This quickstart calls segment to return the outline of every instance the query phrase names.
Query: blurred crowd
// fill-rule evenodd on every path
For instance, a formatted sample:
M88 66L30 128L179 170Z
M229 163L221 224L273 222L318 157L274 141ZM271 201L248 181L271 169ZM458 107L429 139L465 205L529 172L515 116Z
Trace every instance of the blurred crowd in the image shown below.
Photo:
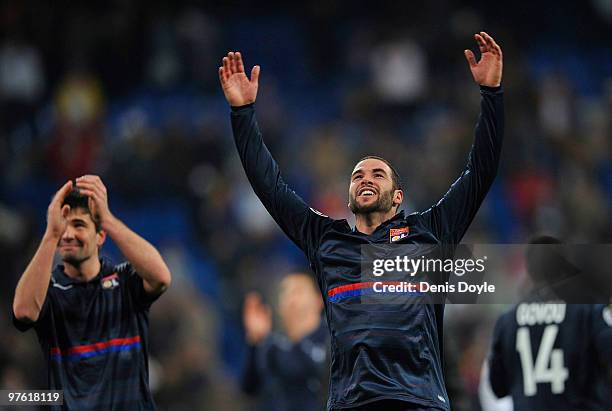
M284 274L308 266L304 258L275 225L252 192L233 147L227 104L218 86L217 69L226 51L241 50L248 66L261 65L260 93L255 107L266 142L291 186L313 206L334 218L350 218L347 203L348 179L355 161L367 153L383 156L397 167L405 188L405 211L423 210L436 202L463 169L479 110L479 95L462 54L465 48L475 49L473 33L487 29L503 48L506 127L502 163L496 182L463 242L470 243L522 243L535 232L546 232L572 243L609 243L611 239L612 153L612 11L602 2L539 2L517 6L514 1L454 3L437 0L414 6L382 3L372 11L370 2L304 2L295 10L271 3L199 7L183 0L164 5L141 1L62 6L38 1L7 1L0 8L0 256L4 269L0 284L0 335L0 388L41 387L45 382L42 360L34 333L20 334L9 323L14 286L33 253L45 225L45 211L51 195L68 179L85 174L99 174L108 188L111 211L161 250L175 277L172 289L153 306L151 314L152 387L160 410L249 409L250 399L239 392L239 380L246 349L241 321L243 295L254 289L274 303L275 285ZM476 398L481 364L488 346L492 323L503 307L452 306L448 307L447 338L456 394L455 409L478 409ZM121 259L112 245L101 252L112 259Z

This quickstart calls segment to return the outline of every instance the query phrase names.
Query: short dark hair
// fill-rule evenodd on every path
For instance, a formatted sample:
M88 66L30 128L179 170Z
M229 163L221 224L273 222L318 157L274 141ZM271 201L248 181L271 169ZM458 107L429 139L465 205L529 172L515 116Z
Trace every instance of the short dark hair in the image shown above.
M527 247L526 258L527 271L531 278L537 282L551 282L559 278L563 277L566 261L562 253L562 248L563 242L557 238L547 235L538 235L531 238Z
M373 155L369 155L359 159L358 163L368 159L374 159L379 160L385 163L389 167L391 171L392 187L393 190L403 190L399 175L396 170L391 164L390 162L383 158L378 156Z
M95 217L89 207L88 197L80 193L79 189L72 189L66 196L62 202L62 206L67 205L72 209L70 210L80 209L84 211L89 214L95 226L96 232L101 232L101 225L99 220L96 215Z

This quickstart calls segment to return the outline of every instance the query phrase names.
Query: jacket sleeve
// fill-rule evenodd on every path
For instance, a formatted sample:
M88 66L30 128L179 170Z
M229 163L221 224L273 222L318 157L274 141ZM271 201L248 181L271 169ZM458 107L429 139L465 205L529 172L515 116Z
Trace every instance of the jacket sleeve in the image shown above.
M11 312L13 326L22 332L28 331L32 327L40 329L43 329L45 324L49 321L50 302L49 291L48 293L38 318L36 322L30 322L24 321L17 319L12 309Z
M53 294L52 289L54 281L53 277L51 277L49 287L42 307L37 320L34 322L23 321L18 319L11 308L11 314L13 326L22 332L28 331L30 328L34 328L40 335L45 335L48 331L51 315Z
M241 378L241 388L246 394L255 395L260 393L262 377L258 362L259 348L257 345L249 345L247 349L246 358L243 368Z
M232 108L231 119L233 133L238 153L248 179L256 194L270 214L283 231L295 244L307 254L315 247L326 226L330 225L333 220L308 206L285 182L282 177L278 165L265 145L255 115L254 103L244 106Z
M459 243L476 214L488 191L496 175L499 163L503 137L504 124L503 91L501 87L494 88L481 86L481 112L475 130L475 139L468 157L467 165L459 177L451 186L447 193L433 206L420 214L439 240L446 244L455 244Z
M499 399L510 394L510 391L508 381L508 369L504 361L504 356L503 343L504 339L503 335L503 322L504 318L502 315L498 320L495 326L493 334L491 350L488 358L489 378L490 385L492 390Z
M125 262L120 264L115 267L116 272L120 275L120 281L127 283L127 289L136 309L143 311L149 310L151 306L161 295L161 293L155 294L147 293L144 287L144 280L136 271L130 262Z

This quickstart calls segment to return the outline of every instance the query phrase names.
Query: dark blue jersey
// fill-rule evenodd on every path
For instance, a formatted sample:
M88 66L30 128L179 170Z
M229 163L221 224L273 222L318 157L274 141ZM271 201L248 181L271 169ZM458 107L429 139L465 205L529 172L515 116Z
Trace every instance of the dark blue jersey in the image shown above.
M495 327L491 352L489 359L489 377L493 391L499 397L511 395L516 410L544 410L567 411L612 410L612 405L607 378L607 369L612 363L612 316L609 309L602 305L577 305L561 303L524 302L518 305L498 319Z
M324 387L321 385L327 370L327 332L322 322L318 329L295 344L284 336L273 333L259 345L249 346L246 363L242 378L242 388L246 393L259 396L259 409L267 411L310 411L320 409L322 405Z
M54 269L44 305L36 323L24 323L13 317L15 326L23 332L34 326L48 367L48 388L64 391L64 410L154 410L155 406L148 385L148 310L155 297L145 293L142 278L137 275L129 263L114 266L102 260L101 272L89 282L80 282L72 279L65 274L61 265Z
M444 384L442 357L442 331L443 305L420 304L400 305L361 304L360 295L369 285L361 280L361 245L388 244L394 239L404 244L456 245L468 228L494 179L498 166L503 132L503 94L500 88L481 87L481 112L475 131L475 140L465 169L441 200L428 210L406 216L402 212L382 224L369 236L352 229L346 220L334 220L309 207L282 179L278 166L265 146L256 119L253 105L233 108L231 117L235 142L247 176L259 198L281 228L305 253L315 274L325 302L325 311L331 338L331 368L328 409L346 409L385 400L401 401L425 407L449 410L449 403Z

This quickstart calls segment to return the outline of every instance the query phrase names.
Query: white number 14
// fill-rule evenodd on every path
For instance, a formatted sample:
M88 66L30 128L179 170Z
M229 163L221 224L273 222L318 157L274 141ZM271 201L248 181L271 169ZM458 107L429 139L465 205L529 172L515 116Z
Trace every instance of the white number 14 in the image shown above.
M537 383L551 383L551 393L556 394L563 393L565 388L565 381L569 375L568 369L564 367L563 349L552 349L558 332L558 325L549 325L545 327L539 347L536 359L534 364L531 346L530 332L528 327L520 327L517 332L516 341L516 350L519 352L523 374L524 390L524 396L534 396L537 392Z

